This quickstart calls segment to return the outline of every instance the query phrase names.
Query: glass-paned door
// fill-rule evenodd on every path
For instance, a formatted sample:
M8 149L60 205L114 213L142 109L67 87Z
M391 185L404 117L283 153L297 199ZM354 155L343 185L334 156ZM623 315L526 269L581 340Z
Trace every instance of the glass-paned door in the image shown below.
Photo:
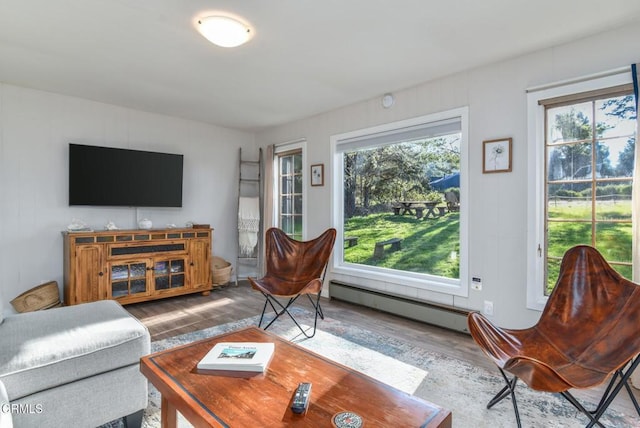
M302 150L290 151L292 152L281 153L277 155L278 175L278 227L282 229L287 235L294 239L302 240L303 196Z
M545 150L546 168L545 191L546 195L545 220L545 295L551 292L557 279L562 257L569 248L580 244L594 246L620 274L632 279L632 212L631 201L636 138L635 131L636 114L632 93L616 90L611 93L601 91L591 96L584 96L576 100L545 104Z

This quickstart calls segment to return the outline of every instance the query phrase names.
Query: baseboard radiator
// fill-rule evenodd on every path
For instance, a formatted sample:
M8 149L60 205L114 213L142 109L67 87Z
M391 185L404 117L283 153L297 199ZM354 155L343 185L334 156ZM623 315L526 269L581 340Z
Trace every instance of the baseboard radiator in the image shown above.
M396 315L457 331L468 333L467 320L468 311L444 305L414 300L401 296L371 290L337 281L330 281L329 288L330 298L338 300L353 303Z

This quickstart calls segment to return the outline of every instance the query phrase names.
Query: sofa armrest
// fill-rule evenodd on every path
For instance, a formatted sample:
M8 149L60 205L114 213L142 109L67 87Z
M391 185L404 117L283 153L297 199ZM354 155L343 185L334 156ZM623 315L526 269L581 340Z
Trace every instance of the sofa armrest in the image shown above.
M12 417L8 395L4 385L0 380L0 428L13 428Z

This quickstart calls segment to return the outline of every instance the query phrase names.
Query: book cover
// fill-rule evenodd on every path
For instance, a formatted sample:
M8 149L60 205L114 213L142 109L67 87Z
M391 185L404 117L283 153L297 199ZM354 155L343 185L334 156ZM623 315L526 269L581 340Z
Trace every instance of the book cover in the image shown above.
M264 372L266 369L275 349L274 343L234 342L222 342L216 344L201 360L196 367L200 370L240 371L257 372Z

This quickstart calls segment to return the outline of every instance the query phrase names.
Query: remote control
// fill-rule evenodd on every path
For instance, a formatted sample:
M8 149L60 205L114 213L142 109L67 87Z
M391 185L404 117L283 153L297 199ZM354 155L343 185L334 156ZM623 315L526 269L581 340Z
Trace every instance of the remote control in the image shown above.
M297 388L295 393L291 407L292 412L298 414L304 413L308 407L312 383L300 383Z

